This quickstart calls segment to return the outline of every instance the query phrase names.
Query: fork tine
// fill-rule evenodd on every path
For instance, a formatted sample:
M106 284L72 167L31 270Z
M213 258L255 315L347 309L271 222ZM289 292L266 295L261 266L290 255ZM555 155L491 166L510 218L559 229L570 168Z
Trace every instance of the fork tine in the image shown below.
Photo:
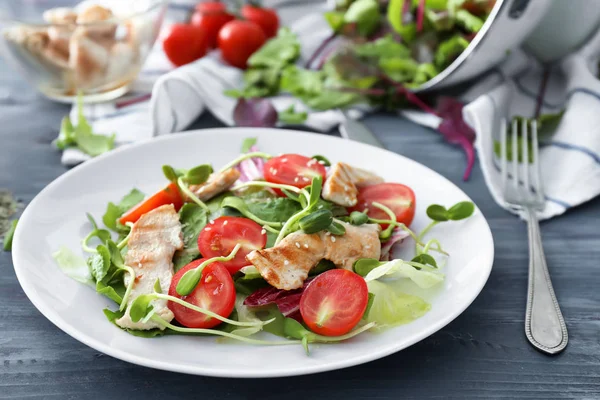
M506 198L507 184L508 179L507 156L507 143L506 145L507 137L507 120L504 118L501 119L500 134L500 148L501 152L500 156L501 162L501 169L502 189L505 193Z
M515 194L520 201L522 199L519 188L519 176L518 153L518 134L517 136L518 128L518 122L515 120L512 125L511 134L512 161L513 185L515 190Z
M530 179L529 174L530 174L529 153L529 137L528 120L524 119L522 122L521 143L522 157L521 161L523 166L523 188L522 192L524 195L524 200L533 200L534 194L531 193Z
M534 119L532 122L532 140L531 142L533 154L532 155L533 160L532 164L533 174L533 183L536 194L536 198L539 203L544 203L545 201L543 186L541 179L541 169L539 159L539 148L537 125L537 120Z

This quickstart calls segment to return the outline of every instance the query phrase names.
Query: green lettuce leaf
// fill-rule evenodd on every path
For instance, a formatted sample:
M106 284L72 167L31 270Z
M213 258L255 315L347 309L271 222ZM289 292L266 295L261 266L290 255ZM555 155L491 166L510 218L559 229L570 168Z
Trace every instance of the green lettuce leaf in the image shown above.
M359 33L363 36L368 36L376 30L380 24L380 16L379 5L376 0L357 0L350 4L350 6L344 16L344 22L349 23L356 23Z
M52 255L56 263L63 273L69 277L81 283L94 287L95 285L89 268L85 260L71 251L71 250L64 246L55 251Z
M445 68L451 64L469 45L469 41L462 36L457 34L439 44L434 57L435 66L441 70Z
M360 57L370 57L383 58L392 56L405 58L410 57L410 51L406 46L395 40L390 34L374 41L358 45L353 49Z
M429 304L419 297L407 294L397 292L391 285L376 281L370 281L368 284L369 293L373 294L372 301L366 320L368 322L377 322L376 328L371 328L375 331L380 331L395 326L408 323L426 314L431 308Z
M135 188L126 194L117 205L111 202L108 203L106 211L102 218L104 225L114 231L121 232L130 229L118 223L118 219L127 211L139 203L146 197L142 192Z
M385 263L371 270L365 277L365 281L370 282L378 279L382 277L399 278L406 278L410 279L421 288L428 289L444 281L445 276L434 268L428 269L422 268L424 269L419 270L399 258Z
M237 321L242 322L259 322L262 320L257 317L255 313L246 306L243 303L247 296L241 294L237 294L235 304L235 310L237 314ZM262 326L254 326L252 327L238 327L231 332L232 333L241 336L250 336L257 333L262 330Z
M296 112L294 105L292 105L286 109L282 111L278 112L278 118L280 122L287 124L293 125L300 124L306 121L308 114L305 112Z
M256 67L281 68L286 65L294 63L300 55L300 44L296 35L286 28L281 28L276 37L270 40L249 58L248 63L249 67Z
M123 328L116 324L116 320L120 318L125 314L121 311L113 311L109 309L104 309L103 312L108 320L120 329L121 329L132 335L137 337L150 338L161 336L165 335L166 331L158 329L159 328L148 330L139 330L127 329Z
M466 10L462 9L457 11L455 16L457 24L463 27L467 32L477 33L483 27L484 21L480 18L472 14Z
M393 80L397 82L406 82L410 81L414 78L417 71L418 65L413 59L397 57L389 58L384 58L379 60L379 66L384 72L388 76Z

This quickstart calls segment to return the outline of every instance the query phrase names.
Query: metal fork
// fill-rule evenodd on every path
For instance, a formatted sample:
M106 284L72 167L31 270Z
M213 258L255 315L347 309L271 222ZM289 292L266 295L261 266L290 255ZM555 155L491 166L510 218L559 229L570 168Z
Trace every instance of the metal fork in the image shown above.
M529 267L528 290L525 323L525 332L528 339L534 347L545 353L554 354L561 352L566 346L568 341L568 335L565 323L554 292L545 258L536 210L544 210L545 201L541 178L541 174L538 153L537 123L534 119L531 124L531 133L526 119L522 121L520 140L522 144L519 148L518 122L513 120L510 137L511 155L510 161L507 152L507 122L504 118L501 123L500 137L501 153L500 157L504 200L513 208L523 212L526 218L528 226L529 248ZM522 156L520 161L519 150Z

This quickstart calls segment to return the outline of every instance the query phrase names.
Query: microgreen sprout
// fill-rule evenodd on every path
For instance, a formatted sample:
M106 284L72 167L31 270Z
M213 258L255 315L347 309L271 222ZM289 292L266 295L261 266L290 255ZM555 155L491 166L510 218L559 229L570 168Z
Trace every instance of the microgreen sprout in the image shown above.
M440 251L441 245L438 240L433 239L429 241L424 246L421 242L425 235L434 227L441 222L450 221L459 221L470 217L475 212L475 207L473 203L469 201L462 201L447 209L443 206L435 204L431 205L427 208L426 212L430 219L432 219L431 223L422 230L417 237L416 252L418 254L422 252L426 254L434 243ZM423 251L419 250L422 245Z
M170 181L176 183L180 190L191 200L203 209L208 212L209 210L208 206L195 195L190 189L188 185L199 185L205 183L209 178L213 171L212 165L203 164L187 170L181 169L175 169L168 165L163 165L162 169L165 177Z
M109 231L104 229L99 229L96 222L90 213L86 213L87 217L93 229L81 242L81 246L83 250L89 253L97 253L96 249L90 247L88 243L92 238L97 237L102 243L106 243L109 240L111 240L111 235Z
M248 207L246 203L240 197L230 196L223 199L221 203L221 207L228 207L233 208L240 212L243 216L252 220L256 222L261 225L265 226L281 228L284 225L280 222L274 222L266 221L260 218L251 212Z
M242 154L237 158L232 161L221 168L219 172L223 172L229 169L234 167L243 161L247 159L254 158L258 158L269 159L273 157L270 154L262 152L252 152L250 153Z
M378 202L372 202L372 205L377 208L378 208L386 213L391 221L396 221L396 216L394 212L388 207ZM382 240L386 240L390 238L391 235L394 228L394 224L389 224L387 228L380 233L380 237Z
M202 263L197 267L186 272L181 278L176 286L176 290L179 295L184 296L189 295L196 287L200 281L202 272L204 268L214 262L224 262L232 260L235 256L241 247L242 246L238 243L231 252L228 256L214 257L207 260Z

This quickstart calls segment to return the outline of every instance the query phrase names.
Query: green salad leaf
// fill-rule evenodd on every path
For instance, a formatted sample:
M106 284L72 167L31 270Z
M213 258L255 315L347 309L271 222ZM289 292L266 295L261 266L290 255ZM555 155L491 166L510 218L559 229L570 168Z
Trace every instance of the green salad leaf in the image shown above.
M364 36L367 36L373 33L380 25L380 16L379 5L376 0L357 0L350 4L350 5L344 16L344 22L349 23L356 23L359 33Z
M278 117L280 122L287 124L293 125L298 124L305 122L308 116L307 112L297 112L294 105L289 105L291 106L282 111L278 112Z
M374 57L379 58L396 57L405 58L410 57L410 50L404 45L396 40L391 35L387 35L374 41L358 45L353 48L356 54L362 57Z
M470 42L460 35L455 35L444 41L440 43L435 53L434 62L436 67L441 70L445 68L451 64L457 56L461 54L468 46Z
M298 203L288 198L279 197L272 199L268 199L265 201L250 201L246 203L249 211L258 217L264 220L274 222L284 223L293 215L300 211L301 207Z
M208 222L208 216L205 210L196 204L192 203L187 203L179 210L179 218L182 225L182 229L184 248L176 252L173 259L174 271L176 272L183 267L200 256L200 253L198 249L197 241L200 231L205 227Z
M300 54L300 45L296 36L287 28L281 28L276 37L270 40L250 57L247 64L251 67L264 67L268 68L277 67L281 68L284 66L296 61Z
M406 262L400 259L396 259L385 263L373 269L365 276L365 281L370 282L383 277L398 278L407 278L411 280L421 288L426 289L430 288L443 282L445 275L432 268L432 270L418 269Z
M71 251L71 250L64 246L62 246L55 252L52 255L56 263L63 273L69 277L81 283L94 287L95 285L89 268L85 260Z
M121 329L136 337L151 338L165 335L167 333L166 330L162 330L157 328L148 330L138 330L123 328L116 324L116 320L120 318L124 315L124 311L113 311L109 309L104 309L103 312L108 320L120 329Z
M6 251L11 251L12 247L13 237L17 226L18 220L19 219L14 219L11 223L9 228L7 232L5 233L3 241L3 250Z
M102 218L104 225L110 229L117 232L121 232L129 229L118 223L118 219L127 211L139 203L146 197L142 192L135 188L126 194L117 205L111 202L108 203L106 211Z
M457 24L461 25L464 29L470 32L475 33L479 32L485 22L480 18L472 14L468 11L464 9L461 9L456 12L455 16Z
M423 316L430 310L431 306L419 297L399 292L390 285L375 280L368 282L369 293L373 295L370 309L366 319L367 322L374 322L378 324L371 330L380 331L395 326L408 323Z

